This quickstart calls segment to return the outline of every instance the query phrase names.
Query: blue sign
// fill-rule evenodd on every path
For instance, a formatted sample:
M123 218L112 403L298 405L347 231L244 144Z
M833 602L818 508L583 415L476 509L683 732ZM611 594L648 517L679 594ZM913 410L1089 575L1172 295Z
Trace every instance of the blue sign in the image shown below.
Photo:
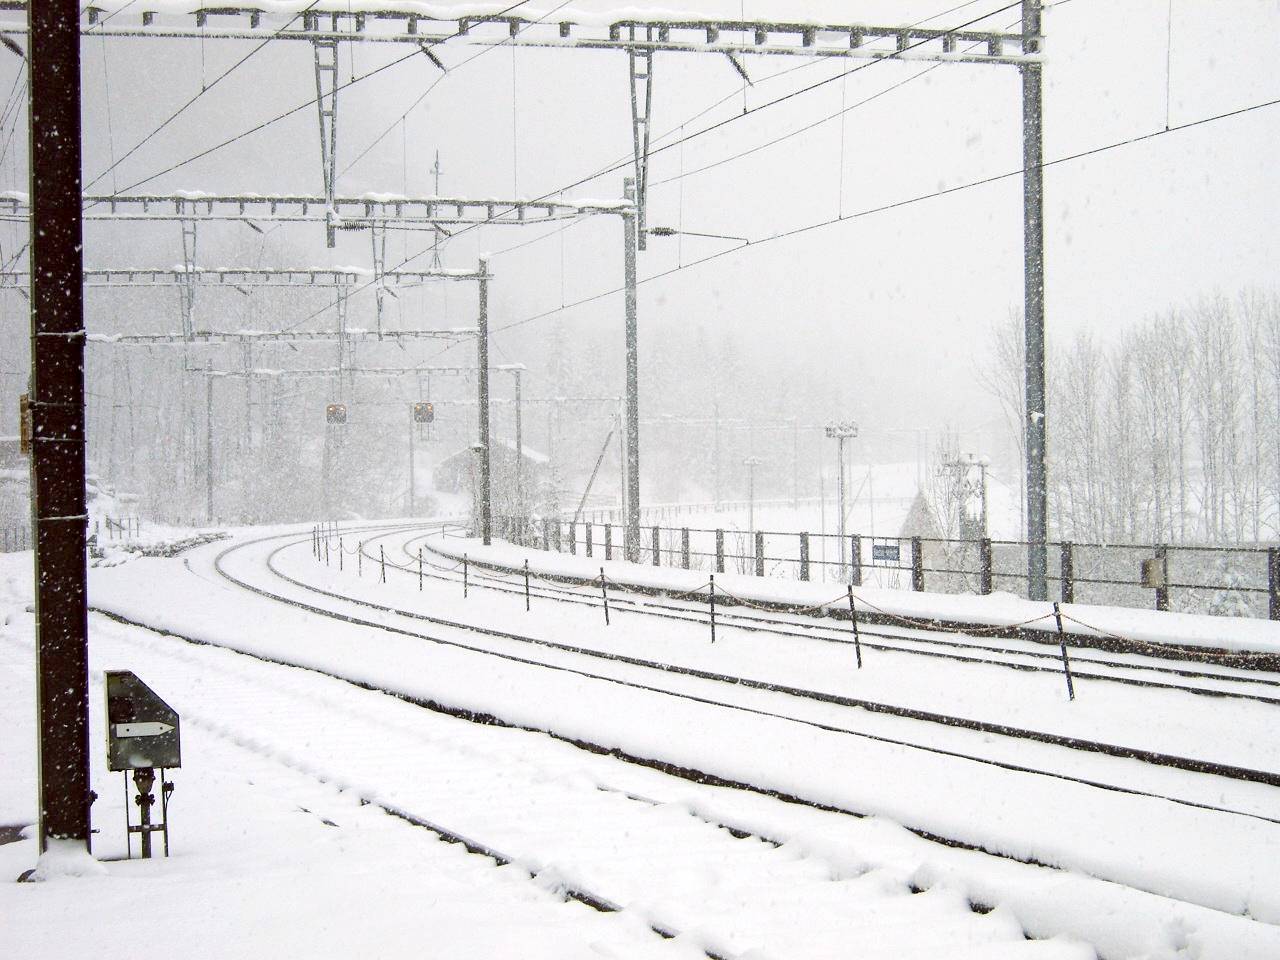
M900 545L895 543L893 544L872 544L872 561L883 561L900 562Z

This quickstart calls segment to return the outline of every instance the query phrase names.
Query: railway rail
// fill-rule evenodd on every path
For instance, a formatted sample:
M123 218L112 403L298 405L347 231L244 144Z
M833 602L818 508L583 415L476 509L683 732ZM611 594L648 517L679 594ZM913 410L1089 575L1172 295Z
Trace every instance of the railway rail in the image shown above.
M979 764L1016 775L1060 780L1084 787L1267 824L1280 822L1265 815L1130 786L938 747L920 734L936 727L971 732L980 736L1030 740L1047 748L1087 753L1212 776L1224 776L1269 786L1280 785L1280 778L1271 773L1125 747L994 724L968 723L964 717L926 716L888 704L872 704L730 675L687 669L678 664L642 660L439 617L325 589L286 574L277 561L286 550L302 550L306 536L278 535L236 544L218 552L213 567L224 581L271 601L342 622L512 662L750 715L763 716L844 736L894 744L958 762ZM651 769L695 783L721 786L818 810L861 819L866 811L792 792L746 782L651 755L638 754L613 744L438 700L415 697L391 685L375 685L337 671L303 668L426 708L481 724L533 731L593 753L606 754L634 767ZM915 736L889 738L786 712L779 704L812 700L831 706L877 711L911 722ZM906 828L921 838L951 847L974 850L1034 866L1052 865L968 839L906 824ZM236 552L261 548L271 540L280 541L259 562L283 587L267 590L256 575L226 569ZM423 524L343 529L343 537L364 538L365 559L374 562L369 549L382 538L423 536ZM739 691L756 691L774 697L776 709L763 709L734 696ZM500 576L486 573L474 585L510 591L517 588ZM772 839L742 825L717 821L730 835L754 836L768 844ZM487 647L483 642L491 639L522 645L528 655ZM707 688L698 694L665 682L679 677ZM299 662L249 653L262 660L297 667ZM585 598L564 595L559 587L546 595L577 602ZM156 625L114 614L119 619L153 630ZM402 545L407 562L416 540L406 538ZM457 584L455 575L435 570L439 580ZM428 626L414 629L397 622L400 617ZM631 676L609 674L612 666L626 667ZM539 658L545 652L555 652L561 663ZM201 639L160 629L198 644ZM650 676L643 682L633 678L637 670ZM396 568L416 574L408 562ZM307 592L314 602L299 598L298 590ZM371 612L362 616L352 612L352 606ZM465 831L453 831L465 841ZM988 905L974 904L981 913Z
M1280 774L1233 765L1073 737L827 693L608 652L434 616L319 588L282 572L275 561L280 552L307 541L299 540L276 547L265 560L268 570L281 581L319 597L482 637L513 641L532 650L554 651L595 662L642 668L651 675L692 677L722 690L758 690L796 700L859 709L946 728L1043 744L1074 751L1137 761L1144 764L1280 787ZM1049 770L1034 768L897 737L889 737L735 702L705 696L492 649L347 614L268 591L226 572L222 560L243 545L224 550L214 564L222 576L242 588L310 612L503 659L677 697L695 699L723 708L770 716L840 734L868 739L1024 773L1076 782L1100 789L1156 798L1173 803L1274 822L1270 817ZM407 528L377 531L374 537L403 533Z
M1070 661L1073 678L1180 691L1204 696L1249 700L1280 707L1280 674L1226 667L1191 667L1181 659L1165 661L1149 656L1129 655L1100 656L1090 650L1071 649ZM859 626L859 646L874 652L894 652L1031 672L1062 674L1061 656L1032 641L1007 641L1001 644L984 643L968 634L905 627ZM717 606L717 625L787 638L817 640L852 649L855 644L848 627L829 626L808 618ZM627 584L611 581L610 609L693 623L707 623L706 605L664 597L629 595ZM508 567L504 572L491 563L471 566L468 585L523 596L523 570ZM599 607L603 604L599 596L577 587L535 576L538 586L529 585L530 598ZM388 565L400 574L417 577L415 543L425 543L426 536L405 541L399 546L408 563ZM463 574L452 565L423 561L432 571L422 576L461 584ZM366 550L365 558L375 563L380 559ZM1175 677L1185 682L1169 682L1165 677ZM362 541L361 549L377 540Z

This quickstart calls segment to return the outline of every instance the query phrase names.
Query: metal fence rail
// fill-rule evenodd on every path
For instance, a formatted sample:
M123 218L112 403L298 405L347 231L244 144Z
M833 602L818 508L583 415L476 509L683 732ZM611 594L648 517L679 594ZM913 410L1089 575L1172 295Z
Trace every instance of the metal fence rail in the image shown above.
M797 532L652 525L642 526L640 562L657 566L907 590L987 595L998 592L1027 596L1027 543L1020 541L861 536ZM1061 601L1280 620L1280 546L1238 547L1054 542L1049 545L1048 579ZM553 519L523 520L512 517L495 517L496 532L505 539L534 547L607 560L623 559L623 526L605 512L580 522ZM676 515L669 506L657 514L664 518Z

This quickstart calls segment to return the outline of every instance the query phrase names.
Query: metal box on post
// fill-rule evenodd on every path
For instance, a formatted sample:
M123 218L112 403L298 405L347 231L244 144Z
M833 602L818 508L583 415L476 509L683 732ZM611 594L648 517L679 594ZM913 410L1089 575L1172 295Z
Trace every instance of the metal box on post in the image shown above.
M140 835L142 857L150 858L152 854L152 837L155 832L162 834L165 856L169 856L168 801L175 784L165 779L165 770L181 766L179 715L131 671L106 671L107 745L108 770L126 773L126 837L130 842L134 834ZM138 794L132 799L139 811L139 823L132 824L127 800L130 771ZM157 767L160 771L160 821L154 822L152 816ZM132 856L131 842L127 851Z
M113 772L147 768L179 768L181 763L179 715L131 671L106 671L107 736L108 769Z

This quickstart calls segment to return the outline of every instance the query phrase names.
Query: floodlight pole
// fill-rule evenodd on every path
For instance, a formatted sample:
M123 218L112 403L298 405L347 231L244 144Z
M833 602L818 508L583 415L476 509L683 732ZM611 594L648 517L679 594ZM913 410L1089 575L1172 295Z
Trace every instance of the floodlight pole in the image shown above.
M43 853L51 840L77 841L91 849L90 809L94 796L90 788L86 565L85 425L81 151L80 8L76 0L43 0L28 6L29 44L31 327L31 480L34 539L37 687L39 846Z
M407 497L407 514L412 517L416 508L416 475L415 452L415 433L414 404L410 403L409 407L408 442L408 450L409 462L408 467L409 485Z
M624 236L625 340L626 369L625 410L625 446L626 503L625 556L629 562L639 562L640 544L640 486L638 386L637 301L637 276L636 255L638 216L635 204L636 186L634 178L624 178L624 197L632 203L622 212Z
M479 294L477 350L478 410L479 431L478 436L480 503L480 529L484 546L491 546L492 536L489 368L488 283L489 278L487 257L479 260L478 290Z
M214 380L212 373L212 360L207 361L206 392L205 453L206 520L211 526L214 522L214 474L213 446Z
M1042 67L1038 61L1020 64L1023 86L1024 272L1026 477L1028 562L1028 597L1032 600L1047 600L1047 538L1046 401L1044 319L1043 178ZM1022 0L1022 24L1024 52L1039 53L1042 0Z
M845 471L845 436L841 434L837 436L838 446L838 535L841 578L845 577L846 506L845 501L846 492Z
M755 532L754 515L755 495L754 468L763 462L761 458L749 455L743 462L748 471L748 533L753 536Z
M515 484L517 515L523 521L526 512L525 507L523 467L522 391L522 370L516 369L512 371L514 378L515 434L516 451Z
M845 578L847 572L845 565L846 535L846 516L845 441L858 435L857 425L850 421L841 421L828 424L825 429L826 437L837 439L838 445L838 532L841 579Z

